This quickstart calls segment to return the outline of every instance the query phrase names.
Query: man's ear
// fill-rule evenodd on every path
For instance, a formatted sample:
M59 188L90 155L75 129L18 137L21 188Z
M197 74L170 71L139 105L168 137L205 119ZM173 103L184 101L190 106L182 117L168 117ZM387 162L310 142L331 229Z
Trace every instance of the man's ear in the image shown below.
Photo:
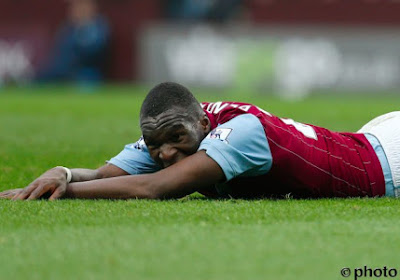
M211 123L209 119L206 114L204 114L201 119L200 122L202 128L205 134L208 134L210 132L211 128Z

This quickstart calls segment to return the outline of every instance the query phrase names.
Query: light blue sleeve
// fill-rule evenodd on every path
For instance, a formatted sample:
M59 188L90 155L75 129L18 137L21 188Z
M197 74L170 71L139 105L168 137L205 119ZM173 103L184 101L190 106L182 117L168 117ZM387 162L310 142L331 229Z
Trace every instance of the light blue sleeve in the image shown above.
M248 176L255 176L265 174L271 169L272 163L272 156L268 142L262 124L256 116L249 114L245 114L237 117L219 126L209 133L205 139L200 144L199 150L206 150L207 155L217 162L222 169L225 175L227 181L239 176L243 177Z
M154 162L149 153L146 145L142 137L135 143L126 145L124 149L116 156L109 160L108 162L122 169L128 173L132 175L142 174L147 173L152 173L160 170L159 166Z

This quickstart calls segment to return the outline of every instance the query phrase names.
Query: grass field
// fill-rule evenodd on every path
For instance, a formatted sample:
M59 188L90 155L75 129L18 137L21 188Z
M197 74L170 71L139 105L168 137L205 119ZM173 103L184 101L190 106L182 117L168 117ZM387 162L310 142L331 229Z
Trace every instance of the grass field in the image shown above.
M0 201L0 279L265 279L343 279L339 272L343 267L400 268L398 257L400 250L400 201L394 199L254 200L211 200L195 195L181 200L165 201L82 201L62 200L54 202L41 201L23 202ZM138 127L138 111L146 89L130 86L109 86L102 88L98 94L78 94L74 87L20 88L0 89L0 190L24 186L45 170L56 165L96 168L120 151L126 143L135 141L140 135ZM234 93L209 91L198 94L199 100L216 101L221 99L254 102L272 113L338 130L356 130L374 116L393 110L398 110L400 98L395 96L340 97L326 96L313 97L297 103L283 102L272 97L247 96Z

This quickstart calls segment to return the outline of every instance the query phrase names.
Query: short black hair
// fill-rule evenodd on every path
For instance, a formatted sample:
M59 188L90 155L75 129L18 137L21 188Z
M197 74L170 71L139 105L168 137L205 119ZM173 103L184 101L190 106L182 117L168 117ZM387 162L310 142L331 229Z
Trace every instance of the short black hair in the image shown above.
M190 91L185 87L177 83L173 82L164 82L157 85L150 90L143 102L140 113L140 118L147 117L155 117L164 112L174 107L182 108L197 115L199 115L202 111L201 107L199 103Z

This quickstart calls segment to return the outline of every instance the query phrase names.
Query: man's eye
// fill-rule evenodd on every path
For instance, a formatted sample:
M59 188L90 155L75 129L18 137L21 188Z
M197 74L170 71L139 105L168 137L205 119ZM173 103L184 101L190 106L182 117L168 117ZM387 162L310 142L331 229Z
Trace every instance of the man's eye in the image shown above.
M174 134L171 136L171 140L174 142L178 142L181 138L181 134Z

